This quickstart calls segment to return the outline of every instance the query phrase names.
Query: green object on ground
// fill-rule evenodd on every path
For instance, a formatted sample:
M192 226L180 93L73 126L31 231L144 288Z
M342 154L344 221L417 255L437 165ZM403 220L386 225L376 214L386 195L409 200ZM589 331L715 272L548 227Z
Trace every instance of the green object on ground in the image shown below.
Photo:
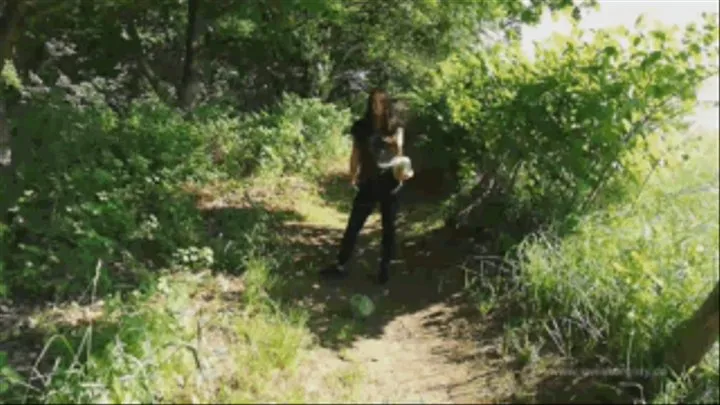
M364 318L369 316L373 313L375 308L372 300L368 296L360 294L356 294L351 297L350 302L351 308L354 316L357 317Z

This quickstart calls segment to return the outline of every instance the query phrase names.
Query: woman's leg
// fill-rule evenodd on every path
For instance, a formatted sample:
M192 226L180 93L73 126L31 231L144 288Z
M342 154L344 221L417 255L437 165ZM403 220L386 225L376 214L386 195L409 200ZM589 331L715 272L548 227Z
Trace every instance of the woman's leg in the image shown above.
M346 274L344 267L351 257L359 234L363 227L367 219L374 209L375 201L369 184L361 185L354 199L352 208L341 243L336 264L329 267L322 271L320 274L326 277L344 277Z
M382 238L382 250L380 263L380 267L378 275L378 282L382 284L388 281L389 277L389 269L391 261L394 260L396 239L396 221L398 210L398 198L396 194L387 194L380 200L381 208Z
M364 225L367 219L374 209L375 203L370 197L359 191L355 198L349 219L348 220L341 244L340 251L338 255L338 264L345 265L352 255L358 236Z

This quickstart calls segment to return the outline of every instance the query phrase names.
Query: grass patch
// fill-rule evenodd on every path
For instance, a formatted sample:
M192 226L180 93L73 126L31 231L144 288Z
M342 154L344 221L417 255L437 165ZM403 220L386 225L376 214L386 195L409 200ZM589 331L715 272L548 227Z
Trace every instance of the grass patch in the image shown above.
M275 402L308 403L319 395L333 400L353 398L358 370L337 370L338 375L317 377L316 392L307 391L301 371L315 345L305 312L292 306L280 306L270 295L281 282L282 267L290 264L276 227L286 221L321 220L325 207L315 205L314 192L300 176L276 179L273 189L261 187L272 184L268 178L256 178L239 185L219 182L206 189L193 191L199 195L201 209L209 214L209 225L217 228L209 241L212 249L181 249L173 263L172 271L162 271L156 282L142 291L124 292L87 306L69 305L50 311L42 311L33 317L36 332L45 336L47 344L38 367L40 372L28 379L14 378L13 385L0 392L4 401L52 403L207 402ZM254 206L246 208L248 196ZM304 203L293 205L300 198Z
M558 240L548 233L527 238L519 247L520 259L517 276L518 288L512 290L514 299L522 303L524 315L531 320L535 331L542 331L546 342L566 356L604 367L617 367L624 370L657 370L663 367L661 355L675 326L688 317L703 301L718 280L718 137L714 134L692 138L671 136L648 145L663 162L658 165L636 157L629 161L639 180L625 199L582 217L574 231ZM668 383L658 401L685 401L718 402L718 351L716 346L696 371L674 383Z
M16 402L67 403L200 402L266 402L271 401L301 403L308 402L303 380L298 377L298 369L313 341L305 326L306 316L300 311L280 312L264 291L273 283L271 264L261 259L252 259L242 277L213 276L209 271L193 274L185 272L168 274L160 278L156 291L146 296L139 294L110 300L103 305L102 315L85 328L73 328L69 325L59 326L56 336L48 341L45 357L58 363L55 368L46 369L41 380L36 379L29 381L37 388L27 389L19 385L10 392L9 400Z

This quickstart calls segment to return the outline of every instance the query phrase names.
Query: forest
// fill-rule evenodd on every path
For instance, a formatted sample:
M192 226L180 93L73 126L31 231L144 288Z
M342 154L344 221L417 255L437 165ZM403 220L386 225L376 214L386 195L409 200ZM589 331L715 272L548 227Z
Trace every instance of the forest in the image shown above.
M693 403L720 402L718 328L720 137L717 129L699 129L687 120L701 104L696 91L719 72L719 14L707 13L685 26L671 26L639 17L633 26L586 30L579 23L604 4L595 0L396 0L389 2L362 0L0 0L0 403L398 403ZM367 280L377 270L382 226L377 210L364 227L346 280L325 283L316 274L336 256L355 194L348 170L352 123L365 113L369 90L381 87L407 106L406 152L416 173L399 191L397 252L386 287ZM532 55L522 46L523 27L536 25L549 13L572 22L572 30L535 43ZM349 310L355 296L368 296L376 310L359 318Z

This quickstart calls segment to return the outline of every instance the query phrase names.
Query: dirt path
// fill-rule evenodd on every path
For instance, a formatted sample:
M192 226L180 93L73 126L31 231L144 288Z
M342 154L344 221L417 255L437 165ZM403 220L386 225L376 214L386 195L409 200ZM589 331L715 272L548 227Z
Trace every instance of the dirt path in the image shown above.
M443 322L451 328L463 328L462 322L450 319L453 308L445 304L437 304L416 313L400 316L387 325L384 334L377 338L361 339L354 344L348 355L365 366L366 378L362 400L370 402L413 403L485 403L492 402L509 393L494 392L496 387L508 384L496 384L497 375L487 373L483 376L481 371L488 371L486 365L481 363L482 353L478 353L478 345L468 337L448 337L439 326L427 325L433 319Z
M320 282L315 273L333 257L348 214L329 203L321 202L306 208L305 220L285 224L284 231L293 238L298 268L303 269L286 285L291 286L280 294L296 305L302 305L310 314L309 326L318 339L319 347L308 355L309 361L304 367L309 390L320 389L323 377L354 364L363 376L352 401L379 403L486 403L507 401L517 388L515 377L500 349L502 338L497 329L477 317L479 313L463 295L464 280L458 246L445 235L428 229L418 231L416 226L428 217L428 206L405 202L400 222L399 255L390 283L384 287L374 285L370 279L376 270L380 239L379 214L374 212L361 235L351 268L351 278L342 281ZM354 320L348 313L348 300L354 294L365 294L373 299L377 310L369 319ZM317 401L333 401L333 394L317 392Z

